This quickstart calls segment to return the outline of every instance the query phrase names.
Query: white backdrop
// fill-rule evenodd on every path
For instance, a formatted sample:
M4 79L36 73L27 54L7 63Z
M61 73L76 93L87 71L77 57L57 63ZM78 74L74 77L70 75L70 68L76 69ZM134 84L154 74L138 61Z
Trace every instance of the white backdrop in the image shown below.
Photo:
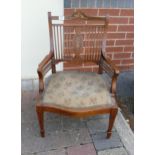
M50 49L49 42L48 23L47 16L47 12L50 11L54 14L52 15L58 15L62 16L64 13L64 5L63 0L22 0L22 35L21 64L21 73L22 79L31 78L36 78L37 76L37 68L38 64L42 59L48 53ZM57 70L61 70L63 69L63 65L61 64L57 66Z

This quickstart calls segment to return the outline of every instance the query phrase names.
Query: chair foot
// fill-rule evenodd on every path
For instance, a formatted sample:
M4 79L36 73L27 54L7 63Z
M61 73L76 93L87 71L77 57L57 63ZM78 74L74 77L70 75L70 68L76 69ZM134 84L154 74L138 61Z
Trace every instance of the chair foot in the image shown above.
M45 132L44 131L40 131L40 133L41 137L45 137Z
M112 133L113 132L107 132L107 137L105 138L109 139L111 137Z
M109 139L110 138L112 134L112 130L114 123L118 110L117 108L113 109L112 109L110 113L109 120L109 126L107 132L107 138Z

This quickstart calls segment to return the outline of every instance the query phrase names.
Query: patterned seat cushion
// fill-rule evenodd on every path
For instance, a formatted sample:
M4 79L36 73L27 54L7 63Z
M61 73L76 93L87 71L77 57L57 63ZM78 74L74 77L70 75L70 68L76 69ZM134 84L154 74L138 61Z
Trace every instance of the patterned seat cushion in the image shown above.
M71 71L69 72L59 72L55 74L53 74L48 84L47 88L43 97L43 103L45 103L63 107L72 108L88 108L101 106L106 105L110 105L110 106L114 104L114 100L111 96L110 92L109 91L109 83L107 78L102 75L100 75L96 73L88 73Z

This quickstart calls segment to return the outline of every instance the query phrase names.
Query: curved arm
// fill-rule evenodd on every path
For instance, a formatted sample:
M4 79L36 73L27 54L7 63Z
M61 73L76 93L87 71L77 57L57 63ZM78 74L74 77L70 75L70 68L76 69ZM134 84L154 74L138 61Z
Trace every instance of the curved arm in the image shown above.
M106 65L107 63L110 68L113 74L112 76L111 89L111 93L115 95L116 94L116 90L117 78L120 72L119 70L115 65L109 58L102 54L101 57L103 65L102 63L103 66L105 62L106 63Z
M41 71L43 71L44 68L47 64L52 58L54 55L51 51L49 54L45 56L45 57L38 66L38 69Z
M119 74L121 72L119 70L111 60L111 59L107 57L104 55L103 56L104 60L111 68L113 70L115 74Z
M111 88L111 93L115 95L116 93L116 92L117 78L120 72L119 70L111 60L105 56L103 56L105 61L111 68L114 72L112 77Z
M52 57L55 55L51 52L46 56L45 57L38 66L37 73L38 73L39 81L39 92L42 92L44 89L44 76L47 72L48 71L52 68L51 67Z

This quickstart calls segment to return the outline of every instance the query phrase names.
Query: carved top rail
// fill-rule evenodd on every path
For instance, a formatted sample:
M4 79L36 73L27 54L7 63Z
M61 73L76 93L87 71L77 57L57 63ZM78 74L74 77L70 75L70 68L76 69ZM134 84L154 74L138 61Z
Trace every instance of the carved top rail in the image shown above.
M51 14L52 13L48 12L49 19L52 20L66 21L77 20L94 21L99 21L104 23L104 25L108 25L109 23L109 18L108 14L107 16L88 16L84 13L80 11L74 11L72 15L70 16L51 16Z

